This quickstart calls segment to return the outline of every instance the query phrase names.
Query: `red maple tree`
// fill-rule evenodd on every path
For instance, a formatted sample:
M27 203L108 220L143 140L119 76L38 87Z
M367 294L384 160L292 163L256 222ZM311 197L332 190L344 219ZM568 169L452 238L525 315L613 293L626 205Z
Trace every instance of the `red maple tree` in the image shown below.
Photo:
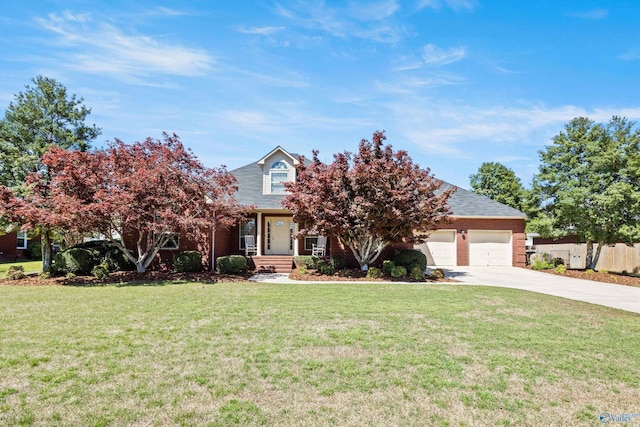
M302 160L297 167L297 182L286 184L289 193L281 204L293 213L294 220L300 224L300 234L318 234L336 237L340 245L350 249L364 271L377 259L385 247L393 243L406 242L420 242L439 224L446 222L450 213L447 201L453 190L436 193L442 183L431 175L429 169L424 170L414 163L406 151L400 150L394 152L391 145L383 146L384 132L376 131L371 142L363 138L359 145L359 151L356 155L347 151L334 155L334 163L324 164L318 158L318 150L313 150L313 161L307 166Z
M249 207L243 207L232 197L237 189L235 177L226 171L224 166L214 169L204 167L190 150L185 149L178 136L163 133L163 141L150 139L129 145L117 139L107 149L90 152L71 152L52 146L42 159L52 176L50 184L51 216L55 224L68 230L87 233L100 233L120 248L128 259L135 264L138 272L144 272L153 261L157 253L176 234L187 234L208 243L212 228L229 226L244 218ZM134 236L135 246L129 243L128 236Z

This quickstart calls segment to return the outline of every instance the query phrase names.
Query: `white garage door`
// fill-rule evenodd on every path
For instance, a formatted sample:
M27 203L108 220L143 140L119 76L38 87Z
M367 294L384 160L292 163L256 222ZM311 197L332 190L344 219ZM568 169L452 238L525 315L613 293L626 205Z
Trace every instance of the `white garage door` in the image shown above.
M512 255L511 232L507 231L498 231L472 230L468 232L469 250L469 264L473 266L512 266Z
M432 232L427 240L427 242L416 246L416 248L422 251L427 257L428 266L451 266L456 265L456 255L455 234L455 230L439 230Z

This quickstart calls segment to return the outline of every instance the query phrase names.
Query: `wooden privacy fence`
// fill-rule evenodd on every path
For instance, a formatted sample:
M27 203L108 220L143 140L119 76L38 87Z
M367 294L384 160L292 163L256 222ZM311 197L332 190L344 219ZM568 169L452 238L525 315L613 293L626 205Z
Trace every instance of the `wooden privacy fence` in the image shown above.
M622 243L618 243L612 246L605 245L602 249L599 259L596 265L596 270L605 270L613 272L621 272L636 273L640 272L640 243L633 246L628 246ZM573 269L584 269L586 258L586 244L562 243L564 244L538 244L534 246L535 253L540 254L546 253L551 255L552 258L562 258L566 266ZM595 255L598 244L594 244L594 255Z

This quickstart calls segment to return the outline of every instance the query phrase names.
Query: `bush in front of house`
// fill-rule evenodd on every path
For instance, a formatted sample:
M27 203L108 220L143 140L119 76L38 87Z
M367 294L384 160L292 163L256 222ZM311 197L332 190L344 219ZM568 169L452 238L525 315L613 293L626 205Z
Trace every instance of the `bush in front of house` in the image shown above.
M392 269L395 267L395 263L391 260L384 260L382 263L382 270L385 275L390 276L391 274Z
M98 279L103 279L108 277L109 275L109 270L108 265L106 261L104 261L99 264L94 266L92 269L92 275Z
M185 272L198 272L202 270L202 253L198 251L184 251L178 253L174 255L173 260L173 267L175 271L180 273Z
M445 276L444 271L440 268L435 268L437 269L433 269L430 274L430 278L433 280L437 280L445 278Z
M300 268L302 266L306 267L306 269L316 269L319 258L317 256L307 255L302 255L294 257L294 262L296 266L296 267Z
M346 268L346 259L345 257L340 255L335 255L337 256L333 256L330 258L330 262L336 272L337 271L342 270Z
M367 272L366 278L380 278L382 275L382 271L378 268L374 267L370 267Z
M22 266L10 266L7 271L6 274L6 278L12 280L19 280L25 277L24 267Z
M325 275L332 275L335 273L335 269L332 263L328 262L324 259L320 259L317 264L317 270L320 274Z
M422 251L414 249L397 249L394 254L393 260L396 266L401 266L410 271L414 266L418 266L422 271L425 271L427 266L427 260L426 256Z
M81 248L94 251L96 256L99 260L96 265L100 263L104 260L106 260L110 271L129 271L135 269L135 265L129 261L121 250L113 243L107 240L92 240L74 246L71 248Z
M396 265L391 270L391 271L390 275L394 278L398 278L405 277L407 274L407 270L404 266Z
M216 259L216 267L218 271L223 274L235 274L246 273L248 270L248 263L246 257L242 255L231 255L227 256L221 256Z
M71 273L75 275L87 275L91 274L93 268L100 263L99 254L91 250L77 247L73 247L66 250L59 252L54 258L51 268L52 274L67 274Z
M414 265L411 269L409 275L409 277L413 280L419 281L423 281L425 278L425 273L423 269L416 265Z
M29 243L28 254L30 259L33 260L40 260L42 257L41 243L39 242L31 242Z

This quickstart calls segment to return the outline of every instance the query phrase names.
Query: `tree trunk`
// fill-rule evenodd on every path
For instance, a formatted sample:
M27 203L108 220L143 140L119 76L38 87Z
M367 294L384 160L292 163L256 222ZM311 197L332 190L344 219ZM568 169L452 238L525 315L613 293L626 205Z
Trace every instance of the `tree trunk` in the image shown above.
M595 255L593 257L592 263L590 267L587 267L593 270L595 270L596 267L601 253L602 248L604 245L604 243L602 242L598 242L598 247L597 247Z
M42 268L43 272L49 272L51 268L52 258L52 246L50 236L50 230L46 229L42 229L40 235L41 233L41 242L42 264Z
M601 249L602 245L599 243L595 259L594 254L593 247L594 241L586 241L586 254L585 265L586 269L594 269L600 254Z

